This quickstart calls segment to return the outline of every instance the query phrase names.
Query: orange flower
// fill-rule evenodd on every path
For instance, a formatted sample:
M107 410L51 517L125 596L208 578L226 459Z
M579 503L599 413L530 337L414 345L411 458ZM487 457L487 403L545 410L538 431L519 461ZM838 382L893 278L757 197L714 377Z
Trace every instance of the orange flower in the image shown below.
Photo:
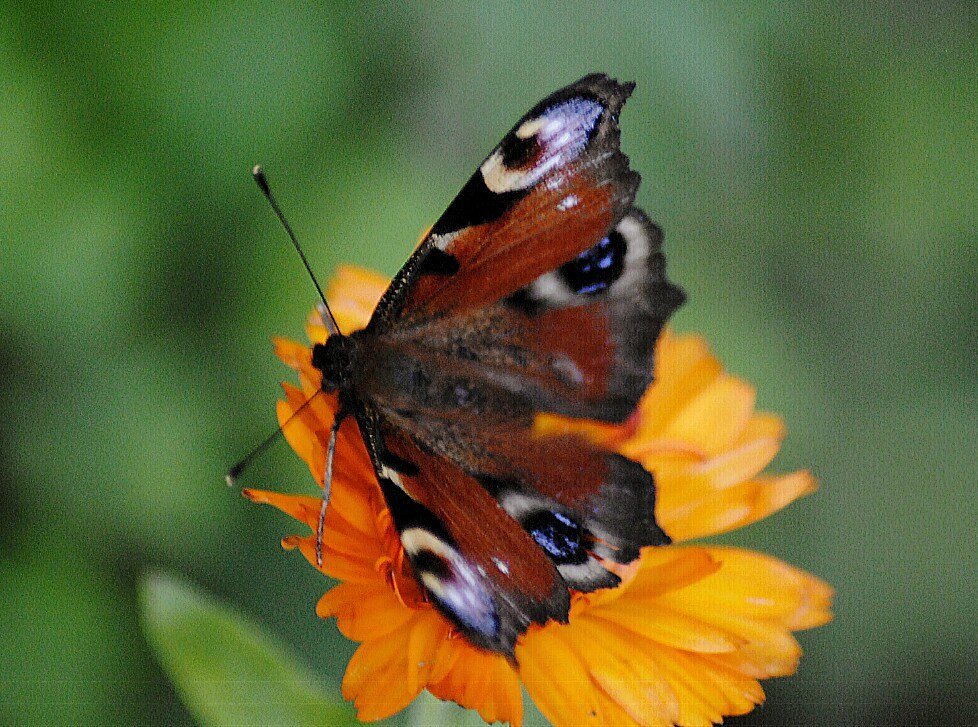
M569 624L534 625L516 644L517 666L500 656L474 648L427 602L412 576L353 419L343 424L337 444L335 473L325 532L323 573L340 581L319 600L317 614L336 618L341 633L360 644L349 664L342 684L343 696L354 701L361 721L385 718L409 705L422 690L475 710L487 721L522 722L522 684L544 714L555 724L708 724L749 711L765 697L758 679L793 674L802 651L790 632L827 623L832 590L827 584L772 557L731 547L680 545L644 549L638 561L618 569L623 584L615 588L573 596ZM613 427L541 415L536 426L542 431L574 429L638 461L655 474L658 488L657 520L676 543L728 531L763 518L816 488L807 471L780 476L760 474L777 453L785 432L778 416L754 413L754 391L748 384L726 373L701 338L665 332L657 345L655 380L627 425ZM388 281L369 271L344 266L334 280L328 297L344 332L364 326ZM319 395L284 432L321 486L326 440L336 401ZM273 505L310 527L310 535L285 537L283 547L298 548L315 568L315 533L320 505L319 498L249 490L244 493L254 501ZM283 423L320 387L309 346L278 339L276 354L299 373L301 389L285 383L286 400L278 403L278 418ZM323 342L327 333L314 315L306 328L312 342Z

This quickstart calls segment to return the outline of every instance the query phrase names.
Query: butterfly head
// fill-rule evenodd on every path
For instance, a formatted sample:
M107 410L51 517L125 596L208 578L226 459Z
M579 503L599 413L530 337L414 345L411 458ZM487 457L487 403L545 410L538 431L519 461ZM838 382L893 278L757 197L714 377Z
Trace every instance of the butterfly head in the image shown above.
M323 344L314 344L312 352L312 365L322 373L322 387L327 393L339 390L343 391L351 388L353 373L356 367L357 349L355 341L349 336L334 334L328 338Z

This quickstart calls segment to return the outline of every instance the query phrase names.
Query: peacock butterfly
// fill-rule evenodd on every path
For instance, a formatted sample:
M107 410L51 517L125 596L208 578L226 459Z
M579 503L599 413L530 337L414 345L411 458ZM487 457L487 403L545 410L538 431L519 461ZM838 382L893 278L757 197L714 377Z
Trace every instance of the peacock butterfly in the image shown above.
M339 406L329 440L317 553L321 561L323 526L338 428L346 416L355 418L412 570L428 599L475 645L513 658L516 639L533 623L568 620L571 590L587 592L616 585L620 580L606 565L634 561L641 548L671 542L656 522L654 477L638 463L573 434L546 436L534 432L534 419L540 412L620 424L629 417L652 378L654 344L666 320L682 303L685 295L665 277L661 230L633 203L640 180L619 148L619 114L634 86L594 73L548 96L524 115L478 168L392 281L365 329L342 335L324 299L320 309L330 336L312 349L312 365L322 373L322 391L338 395ZM259 167L254 174L281 218Z

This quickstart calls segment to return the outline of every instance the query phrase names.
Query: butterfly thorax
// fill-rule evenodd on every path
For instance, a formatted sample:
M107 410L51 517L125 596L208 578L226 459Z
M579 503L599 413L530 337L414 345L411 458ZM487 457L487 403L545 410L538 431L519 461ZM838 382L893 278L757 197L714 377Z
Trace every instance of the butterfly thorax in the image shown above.
M358 357L358 347L354 338L339 334L334 334L327 339L324 344L314 344L312 352L312 365L322 373L322 388L327 392L333 392L339 390L343 393L351 393L353 386L353 376L356 369Z

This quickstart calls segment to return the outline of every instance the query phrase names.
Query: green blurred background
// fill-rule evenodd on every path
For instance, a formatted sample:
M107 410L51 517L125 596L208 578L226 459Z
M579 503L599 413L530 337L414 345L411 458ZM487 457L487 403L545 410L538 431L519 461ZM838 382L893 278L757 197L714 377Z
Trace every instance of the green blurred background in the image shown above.
M0 314L3 417L0 421L0 721L7 723L189 723L189 715L154 661L138 626L136 580L150 567L180 572L265 625L317 672L334 695L352 646L312 612L325 583L302 561L276 544L294 526L278 513L248 504L222 483L225 469L273 427L277 382L289 374L271 355L271 335L297 336L316 295L248 173L261 160L319 272L349 260L392 273L501 134L541 96L596 69L639 83L623 117L623 147L645 179L638 200L666 230L670 270L690 295L674 325L706 335L730 369L757 385L759 407L783 413L790 430L776 469L813 468L823 483L819 493L727 540L772 552L829 580L839 590L834 623L800 637L807 652L797 677L766 683L769 704L737 724L830 724L972 722L976 696L976 316L978 253L978 12L974 3L885 3L858 10L843 4L478 4L431 3L415 9L353 3L322 6L254 3L5 4L0 21ZM246 483L312 493L308 471L281 445L246 476Z

